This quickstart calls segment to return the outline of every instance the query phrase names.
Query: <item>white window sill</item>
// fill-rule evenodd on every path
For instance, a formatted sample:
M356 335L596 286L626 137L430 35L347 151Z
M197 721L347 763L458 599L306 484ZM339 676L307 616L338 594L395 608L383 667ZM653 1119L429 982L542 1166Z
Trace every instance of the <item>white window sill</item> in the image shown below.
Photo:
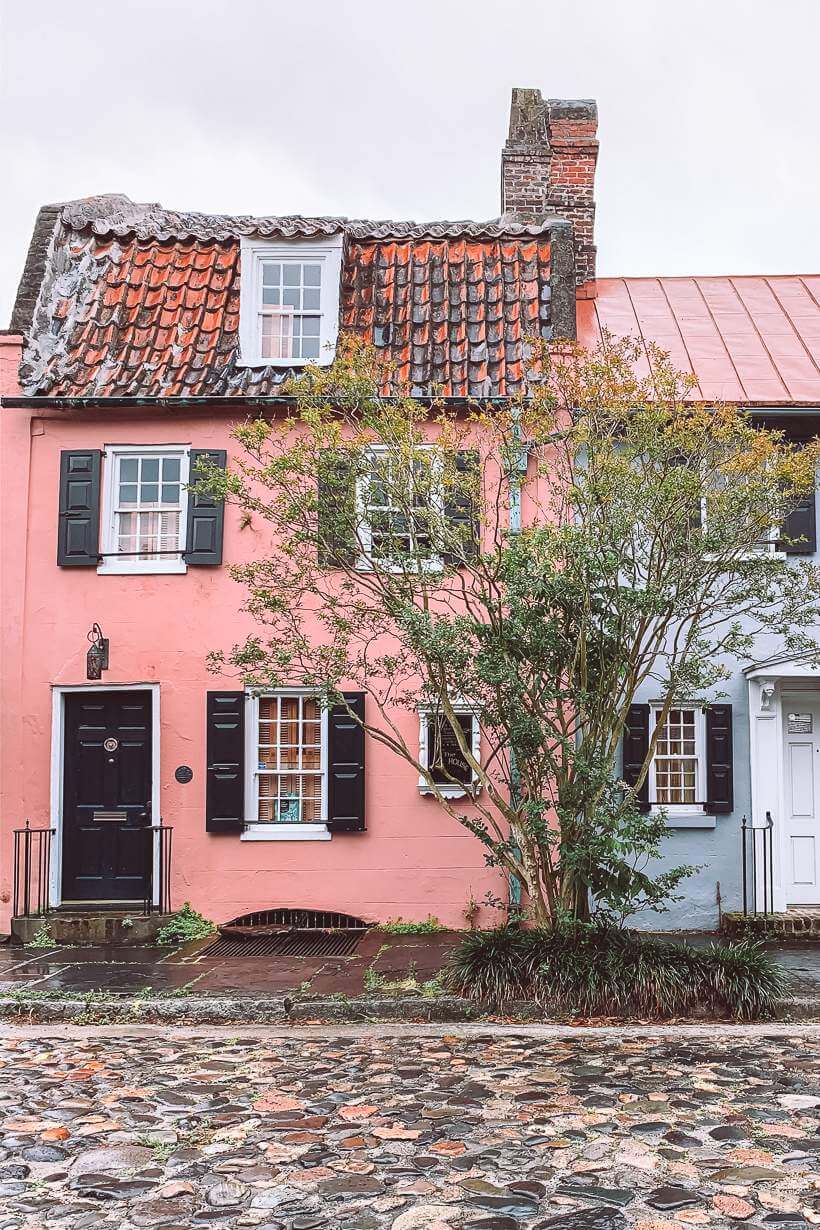
M692 808L688 810L675 811L667 808L666 817L666 828L671 829L716 829L716 815L708 814L701 809ZM656 811L661 809L652 809Z
M380 571L387 574L402 575L437 574L444 572L443 562L439 559L422 562L419 567L405 567L400 564L388 564L367 559L360 559L355 566L356 571L366 573Z
M240 368L264 368L268 367L286 369L300 368L304 367L309 363L321 367L331 366L336 353L332 353L311 359L301 358L275 359L267 358L247 358L239 357L236 361L236 366Z
M97 570L97 575L150 575L185 574L187 570L187 564L184 560L152 561L132 561L109 559L98 565Z
M467 787L460 785L442 783L434 787L425 782L420 782L418 786L419 794L433 796L440 795L441 797L455 799L474 796L480 790L480 786Z
M244 841L331 841L331 834L325 824L298 823L290 824L273 824L249 822L239 838Z
M741 553L737 556L738 561L743 562L750 562L754 560L767 559L784 560L789 558L788 553L784 551L776 549L771 550L767 549L758 550L748 550ZM719 561L720 557L713 553L705 553L703 558L709 562L714 562Z

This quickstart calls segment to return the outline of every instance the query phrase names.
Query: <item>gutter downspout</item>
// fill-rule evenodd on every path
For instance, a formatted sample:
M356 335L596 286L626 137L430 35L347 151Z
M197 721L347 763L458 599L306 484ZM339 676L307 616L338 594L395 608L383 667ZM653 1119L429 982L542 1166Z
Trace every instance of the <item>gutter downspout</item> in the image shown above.
M520 534L522 528L521 476L526 472L528 461L528 452L522 441L519 409L515 407L511 410L512 418L512 436L514 448L510 461L508 477L509 481L509 532L511 536ZM515 808L519 801L520 777L516 763L515 750L511 746L510 753L510 771L511 803ZM509 876L509 903L511 911L520 909L522 894L521 881L512 872ZM516 844L515 853L520 856L520 849Z

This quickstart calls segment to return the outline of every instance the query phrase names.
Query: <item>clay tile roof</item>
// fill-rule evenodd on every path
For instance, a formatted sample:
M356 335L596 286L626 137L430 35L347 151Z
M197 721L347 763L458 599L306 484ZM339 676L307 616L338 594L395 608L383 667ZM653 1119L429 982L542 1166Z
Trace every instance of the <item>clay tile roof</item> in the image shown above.
M304 237L343 234L344 250L340 295L340 327L361 332L398 364L398 387L417 395L501 397L521 389L526 367L526 336L552 334L551 248L556 218L527 224L504 218L485 222L375 222L298 216L254 218L181 213L111 195L46 208L41 212L52 232L32 241L32 252L41 248L40 263L30 257L18 301L19 323L28 337L20 377L26 394L56 397L273 395L289 373L281 368L244 368L239 361L240 240L244 236Z
M578 340L594 346L604 329L616 337L629 335L667 350L678 368L697 377L692 399L719 400L761 405L795 404L820 405L820 276L748 276L599 279L596 284L597 297L577 302Z

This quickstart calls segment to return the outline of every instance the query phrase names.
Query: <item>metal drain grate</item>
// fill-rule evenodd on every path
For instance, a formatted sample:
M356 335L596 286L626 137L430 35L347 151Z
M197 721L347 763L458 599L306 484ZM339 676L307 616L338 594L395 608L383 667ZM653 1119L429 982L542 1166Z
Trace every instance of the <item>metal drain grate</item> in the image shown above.
M221 937L197 953L197 957L250 957L271 956L294 957L346 957L354 952L365 930L328 932L318 931L291 931L269 936L243 938Z

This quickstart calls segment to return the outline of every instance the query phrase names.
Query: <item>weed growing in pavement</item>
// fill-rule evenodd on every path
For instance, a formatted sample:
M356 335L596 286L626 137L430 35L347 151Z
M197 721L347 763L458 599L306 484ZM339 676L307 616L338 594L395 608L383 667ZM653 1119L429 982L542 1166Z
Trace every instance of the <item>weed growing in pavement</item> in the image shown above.
M198 1147L208 1142L209 1128L204 1124L177 1134L177 1138L174 1142L165 1141L149 1134L139 1134L136 1138L137 1142L144 1147L151 1149L155 1160L159 1163L165 1163L173 1154L182 1149Z
M48 949L56 946L48 921L43 921L31 940L25 945L26 948L33 949Z
M197 911L193 909L189 902L185 902L181 908L159 929L156 939L159 945L181 945L198 939L205 938L215 932L217 926Z
M427 919L422 921L405 921L401 919L390 920L378 925L376 929L387 934L396 935L422 935L439 933L448 930L434 915L428 915Z

